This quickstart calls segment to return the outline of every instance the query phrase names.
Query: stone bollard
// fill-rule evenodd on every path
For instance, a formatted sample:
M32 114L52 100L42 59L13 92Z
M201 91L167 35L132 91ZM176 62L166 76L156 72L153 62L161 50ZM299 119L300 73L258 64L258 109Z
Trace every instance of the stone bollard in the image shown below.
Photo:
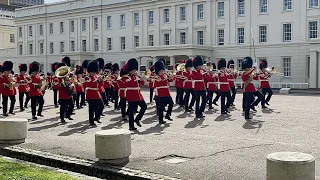
M303 153L295 152L276 152L278 153L273 153L268 155L267 158L267 180L315 180L315 158L311 155Z
M131 154L131 133L129 130L119 129L113 129L109 130L106 130L97 132L95 135L95 148L96 158L98 158L100 163L105 163L115 165L120 165L125 164L129 162L129 157Z
M24 143L26 138L27 138L27 123L28 123L27 119L11 118L4 118L0 120L0 144L13 144Z

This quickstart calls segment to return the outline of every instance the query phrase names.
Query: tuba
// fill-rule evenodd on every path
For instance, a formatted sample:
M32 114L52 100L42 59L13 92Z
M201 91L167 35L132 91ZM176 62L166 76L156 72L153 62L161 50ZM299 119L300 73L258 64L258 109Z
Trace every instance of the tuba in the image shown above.
M185 63L180 63L177 67L177 71L185 71L186 70L185 65Z
M70 95L74 94L74 86L72 84L69 76L71 71L71 68L67 66L63 66L59 68L58 68L55 73L55 76L59 78L62 78L62 83L67 89L68 94Z
M148 78L151 76L151 70L150 69L146 69L146 70L144 74L145 77Z

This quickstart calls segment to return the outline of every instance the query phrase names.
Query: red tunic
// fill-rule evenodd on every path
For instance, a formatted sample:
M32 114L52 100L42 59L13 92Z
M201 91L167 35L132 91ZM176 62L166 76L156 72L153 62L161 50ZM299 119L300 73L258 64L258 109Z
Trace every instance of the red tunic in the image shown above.
M176 77L175 82L175 87L179 88L183 88L183 79L180 77ZM178 76L183 76L183 72L181 71L179 71L175 74Z
M84 92L84 88L83 84L76 84L75 88L76 92ZM80 82L79 80L82 78L77 77L77 81Z
M140 85L138 81L139 81L137 77L132 75L131 74L127 80L126 78L125 84L127 89L126 94L126 99L129 103L130 102L144 101L144 98L142 94L141 95ZM144 83L144 81L140 82L143 83Z
M183 77L184 75L187 79L186 78L183 82L183 87L186 89L191 89L194 87L192 86L193 82L192 77L193 71L185 71L187 72L183 72Z
M29 88L28 84L25 79L28 75L26 74L22 75L21 73L19 76L18 74L17 80L18 88L19 92L24 92L22 93L27 92L29 92L30 88Z
M111 76L112 81L113 91L118 91L119 89L117 82L118 76L118 74L115 74Z
M2 74L0 74L0 94L2 94L3 85L2 84Z
M111 86L110 82L106 81L104 81L104 88L106 89L110 89L111 87Z
M237 75L228 75L229 88L230 87L235 87L235 83L234 82L237 77Z
M154 84L155 86L155 95L159 97L168 97L172 96L170 94L169 84L166 76L164 75L160 75L160 80L156 80Z
M40 78L40 75L34 75L36 76L31 76L31 82L29 82L30 91L29 92L30 97L42 96L43 94L41 90L40 89L41 85L42 87L42 82Z
M204 70L196 70L198 71L194 71L193 75L192 73L193 85L193 89L196 91L202 91L206 89L205 82L205 75L203 71Z
M258 77L258 78L260 81L260 88L270 88L269 80L267 80L271 77L270 76L267 72L261 72Z
M51 76L52 88L58 90L59 88L59 78L58 78L54 75Z
M228 79L228 75L224 72L218 74L218 78L219 84L218 83L219 92L229 92L230 90Z
M249 79L252 74L252 72L255 70L253 69L243 74L242 75L243 86L244 92L256 92L257 90L254 85L252 81L250 82L248 86L244 89L244 85L247 80Z
M8 87L5 85L10 85L10 83L9 79L6 75L2 74L0 79L1 81L0 83L2 87L2 91L1 89L3 96L12 96L16 95L15 92L15 88L14 86L12 90Z
M72 98L72 95L68 94L68 92L67 88L62 85L62 80L63 79L59 78L59 90L58 88L59 95L59 99L68 99Z
M150 76L150 79L149 80L148 81L150 90L152 88L154 88L154 83L155 83L153 79L151 79L153 77L156 75L153 71Z
M208 91L216 91L217 89L216 82L216 78L214 77L215 76L210 74L206 76L206 80L207 88Z
M122 98L126 98L126 80L129 78L125 77L122 77L121 79L117 81L117 82L119 89L119 97Z
M85 78L85 82L84 84L86 88L85 91L86 89L86 99L89 100L95 100L100 99L102 98L100 93L99 88L98 78L95 74L95 76L88 76Z

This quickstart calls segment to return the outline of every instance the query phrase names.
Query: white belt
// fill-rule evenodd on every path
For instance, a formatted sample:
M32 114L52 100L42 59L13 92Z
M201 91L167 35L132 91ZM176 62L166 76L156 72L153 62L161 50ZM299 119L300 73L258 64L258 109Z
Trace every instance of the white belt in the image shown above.
M86 87L86 90L95 90L96 91L100 89L98 88L96 88Z
M20 86L24 86L29 84L20 83L21 84L17 84Z
M120 96L120 91L123 90L124 92L124 97L126 97L126 94L127 88L119 88L118 92Z
M270 80L259 80L262 82L268 82Z
M127 87L129 88L125 88L128 90L140 90L140 87Z
M218 82L217 86L218 84L218 89L222 88L221 87L221 85L229 85L229 82Z
M195 86L195 83L198 82L204 82L204 80L193 80L192 83L192 88L196 87Z
M236 80L232 79L228 79L228 81L233 81L234 82Z
M38 83L31 83L36 86L37 85L41 85Z

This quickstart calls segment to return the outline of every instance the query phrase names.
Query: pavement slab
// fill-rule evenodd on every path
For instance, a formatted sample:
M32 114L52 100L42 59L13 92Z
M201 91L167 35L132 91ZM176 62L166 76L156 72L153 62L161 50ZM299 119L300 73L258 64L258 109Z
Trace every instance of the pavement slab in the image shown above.
M194 179L249 180L266 179L266 158L268 154L280 151L297 151L311 154L318 160L320 156L319 146L320 112L320 96L314 95L297 94L283 95L275 94L272 98L270 108L263 110L257 108L258 112L254 114L253 122L245 122L241 107L242 101L242 94L237 94L235 103L236 107L232 109L229 116L220 115L220 104L212 110L206 110L204 120L196 119L194 113L184 113L184 110L175 105L172 116L174 120L164 125L159 125L155 110L155 105L148 104L148 109L142 121L142 127L132 134L132 154L129 162L125 167L182 179ZM88 124L88 108L75 110L74 120L61 125L59 117L59 108L53 107L53 91L47 91L45 98L44 117L34 121L29 120L28 138L24 144L18 145L19 147L90 160L95 160L94 138L95 132L115 128L128 128L128 123L121 121L120 111L114 111L113 107L105 109L105 116L101 119L102 123L95 128L91 128ZM21 113L17 107L15 117L31 118L31 108ZM316 162L316 174L318 180L320 175L320 165ZM145 99L149 99L149 93L147 89L143 93ZM172 91L172 97L175 98L175 92Z

